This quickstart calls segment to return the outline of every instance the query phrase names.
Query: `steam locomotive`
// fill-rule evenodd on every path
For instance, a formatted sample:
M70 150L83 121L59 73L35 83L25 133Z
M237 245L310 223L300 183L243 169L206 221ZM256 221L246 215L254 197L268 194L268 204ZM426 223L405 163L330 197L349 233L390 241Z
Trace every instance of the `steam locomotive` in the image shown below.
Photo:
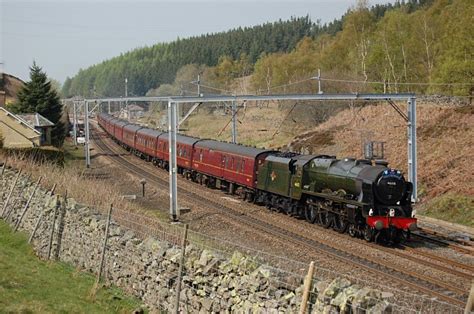
M346 232L353 237L362 237L366 240L394 244L406 239L418 227L411 202L412 184L407 182L399 170L388 168L386 163L373 164L371 161L351 158L338 159L334 156L322 155L305 155L262 149L213 140L177 135L177 159L178 173L188 179L211 188L223 190L239 196L245 200L263 205L272 210L282 212L292 216L305 219L310 223L316 223L326 228L332 228L341 234ZM168 133L144 127L121 120L107 114L98 114L99 125L118 143L136 155L151 162L162 168L168 169L169 152Z

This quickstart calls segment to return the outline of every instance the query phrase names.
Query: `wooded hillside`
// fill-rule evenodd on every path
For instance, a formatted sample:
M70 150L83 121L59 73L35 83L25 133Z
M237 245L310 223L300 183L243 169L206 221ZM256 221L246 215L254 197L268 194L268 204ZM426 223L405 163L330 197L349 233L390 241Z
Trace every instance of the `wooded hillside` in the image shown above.
M382 18L378 19L374 12L363 6L359 6L344 17L342 30L333 36L324 34L314 39L304 38L293 52L282 54L271 54L261 58L256 62L253 78L254 88L264 93L279 92L309 91L315 88L315 83L291 84L317 74L317 69L321 69L325 92L368 92L399 92L436 93L460 95L468 95L474 85L474 64L473 60L474 42L473 38L474 26L472 19L474 15L474 7L469 0L439 0L413 11L405 4L386 12ZM286 85L293 84L276 90L274 86Z
M324 25L313 22L307 17L275 22L253 27L240 28L221 33L204 35L134 50L81 71L71 79L67 79L63 87L63 96L81 95L116 96L123 95L125 78L128 78L129 95L142 95L165 84L172 84L179 69L190 64L195 64L204 75L205 83L221 89L239 92L234 79L252 74L253 93L315 92L315 83L307 79L321 69L325 92L399 92L440 93L454 95L468 95L474 85L473 39L474 29L474 8L470 0L412 0L368 8L365 1L359 0L354 8L350 10L340 19ZM175 91L183 86L181 81L181 86L167 87L165 91Z
M140 48L80 71L74 78L66 80L63 87L64 95L92 95L94 91L99 95L108 96L123 95L125 76L129 83L128 88L132 95L144 95L149 89L157 87L164 83L172 83L179 68L185 65L194 63L210 66L215 66L221 56L228 56L234 60L245 54L251 63L255 62L262 52L288 52L294 49L299 41L305 36L311 35L314 25L308 17L296 18L287 21L280 21L252 27L240 28L221 33L210 34L184 39L179 39L170 43L157 44L151 47Z

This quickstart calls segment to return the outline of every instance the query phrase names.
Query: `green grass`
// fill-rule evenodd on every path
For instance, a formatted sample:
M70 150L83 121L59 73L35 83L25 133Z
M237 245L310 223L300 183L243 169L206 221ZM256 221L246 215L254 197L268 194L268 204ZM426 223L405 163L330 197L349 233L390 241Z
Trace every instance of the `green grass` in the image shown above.
M422 207L421 213L427 216L451 222L461 224L472 227L474 227L474 197L452 194L446 194L435 198Z
M118 288L99 288L95 293L91 293L95 280L92 275L76 271L73 267L59 262L46 262L38 259L27 242L25 235L21 234L14 234L6 223L0 220L0 313L130 313L141 305L138 300L125 296Z
M74 146L73 141L69 139L66 139L63 145L65 164L68 166L74 166L79 164L81 165L83 164L85 159L84 152L84 147L85 146L81 145Z

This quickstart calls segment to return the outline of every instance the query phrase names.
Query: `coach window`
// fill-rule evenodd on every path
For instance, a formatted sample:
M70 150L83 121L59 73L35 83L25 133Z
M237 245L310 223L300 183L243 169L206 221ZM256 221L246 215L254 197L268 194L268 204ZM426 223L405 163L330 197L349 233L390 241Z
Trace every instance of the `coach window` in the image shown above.
M233 169L234 165L234 157L232 157L231 160L230 168Z
M237 159L236 168L237 172L240 172L241 163L241 159L239 159L241 158Z
M200 150L199 157L200 162L202 162L203 157L203 153L201 148Z
M245 159L242 159L241 167L241 171L244 172Z

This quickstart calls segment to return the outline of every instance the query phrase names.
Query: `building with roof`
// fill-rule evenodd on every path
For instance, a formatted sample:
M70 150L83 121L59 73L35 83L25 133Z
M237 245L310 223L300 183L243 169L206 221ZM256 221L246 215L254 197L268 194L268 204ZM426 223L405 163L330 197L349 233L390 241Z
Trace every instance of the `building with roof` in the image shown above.
M136 119L144 116L144 108L135 104L129 104L131 105L127 105L121 112L119 116L120 118L129 119Z
M49 120L38 113L31 113L29 114L18 114L17 116L21 118L27 122L33 128L41 133L40 145L51 145L51 131L54 124Z
M29 148L36 147L41 145L41 132L37 130L33 127L26 121L22 118L10 112L4 108L0 106L0 129L1 135L3 139L3 147L8 148Z

